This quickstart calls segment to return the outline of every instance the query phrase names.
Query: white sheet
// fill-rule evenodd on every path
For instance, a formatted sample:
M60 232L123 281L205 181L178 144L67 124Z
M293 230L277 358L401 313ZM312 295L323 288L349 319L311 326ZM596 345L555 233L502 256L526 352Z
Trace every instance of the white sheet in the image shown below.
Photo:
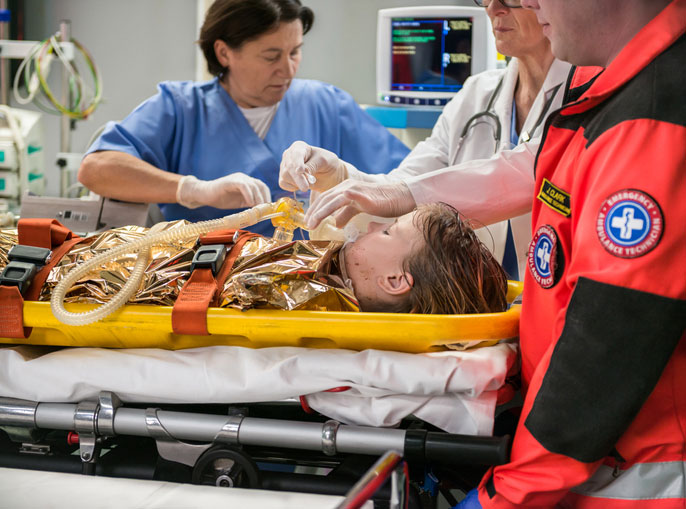
M325 415L349 424L380 426L393 426L410 413L449 432L484 435L492 432L496 393L516 360L516 347L512 344L501 345L464 352L455 351L421 354L411 354L373 350L362 351L285 348L250 349L238 347L209 347L185 350L70 348L56 350L45 347L23 346L0 348L0 396L44 402L74 402L97 398L99 391L113 391L125 402L148 403L232 403L273 401L306 395L309 406ZM338 393L321 392L338 386L351 386L349 391Z
M144 509L244 509L248 508L271 509L335 509L342 501L344 497L290 492L271 492L262 490L235 488L227 489L205 486L148 480L127 479L27 470L0 468L0 509ZM373 509L373 502L367 501L361 509Z

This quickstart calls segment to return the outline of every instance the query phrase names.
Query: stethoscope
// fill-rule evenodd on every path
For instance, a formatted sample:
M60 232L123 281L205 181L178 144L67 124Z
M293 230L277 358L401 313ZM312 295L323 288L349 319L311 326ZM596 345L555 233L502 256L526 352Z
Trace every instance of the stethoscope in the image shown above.
M467 121L462 129L457 148L455 153L459 153L465 140L468 135L470 130L480 124L489 124L492 126L494 142L494 154L498 152L498 148L500 145L502 130L502 126L499 118L493 108L494 104L503 84L505 76L503 75L491 95L484 111L479 112L471 116ZM530 133L533 134L544 120L561 85L561 83L554 87ZM519 142L526 142L530 140L531 136L528 131L523 131L519 138Z

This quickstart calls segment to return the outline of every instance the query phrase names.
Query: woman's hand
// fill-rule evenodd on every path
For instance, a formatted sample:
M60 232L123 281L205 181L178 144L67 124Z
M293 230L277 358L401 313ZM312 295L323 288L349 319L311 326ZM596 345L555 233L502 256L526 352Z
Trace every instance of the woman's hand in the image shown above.
M264 182L239 172L235 173L210 181L199 180L191 175L185 176L179 181L176 194L177 202L183 206L193 209L202 206L210 206L222 209L231 209L251 207L271 201L271 194L269 188Z
M306 191L311 189L315 191L325 191L343 181L348 177L346 163L337 157L334 153L322 148L311 146L302 141L296 141L283 153L280 167L279 182L280 187L288 191Z
M308 229L312 229L318 226L322 220L329 216L333 216L337 227L342 227L354 216L363 212L376 216L387 217L397 217L412 211L416 206L415 200L406 184L401 181L382 183L347 180L318 196L310 206L305 216L305 221Z

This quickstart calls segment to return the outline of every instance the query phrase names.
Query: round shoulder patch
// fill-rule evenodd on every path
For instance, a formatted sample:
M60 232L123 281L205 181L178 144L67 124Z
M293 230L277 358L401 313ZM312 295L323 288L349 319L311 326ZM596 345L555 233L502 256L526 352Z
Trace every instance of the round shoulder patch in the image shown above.
M560 263L562 254L559 249L558 237L552 226L548 225L542 225L536 232L529 246L527 262L531 274L541 287L547 289L553 287L556 283L563 263Z
M634 189L626 189L614 193L603 202L597 218L596 228L599 240L605 249L615 256L623 258L635 258L646 254L657 246L661 238L664 226L664 218L658 203L649 195L642 191Z

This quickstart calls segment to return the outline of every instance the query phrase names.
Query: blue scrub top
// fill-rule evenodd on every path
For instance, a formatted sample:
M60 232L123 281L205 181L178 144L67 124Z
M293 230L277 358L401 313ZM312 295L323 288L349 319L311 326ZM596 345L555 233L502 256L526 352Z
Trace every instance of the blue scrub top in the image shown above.
M191 174L202 180L212 180L231 173L242 172L265 182L270 187L273 201L290 194L277 186L281 154L296 140L328 149L366 173L386 173L398 166L410 150L385 128L360 108L349 94L331 85L311 80L294 80L281 102L265 139L258 137L227 92L216 78L208 82L164 82L158 85L159 93L144 102L121 122L110 122L87 152L111 150L127 153L143 160L160 169L183 175ZM175 204L159 204L166 220L187 219L193 222L221 217L241 210L222 210L209 207L191 209ZM270 236L274 230L268 220L250 229Z
M508 219L508 227L506 241L502 264L503 268L507 274L508 279L518 281L520 280L518 259L516 251L511 223ZM510 142L512 147L516 147L520 141L520 136L517 130L516 125L517 113L515 100L513 98L512 106L511 121Z

